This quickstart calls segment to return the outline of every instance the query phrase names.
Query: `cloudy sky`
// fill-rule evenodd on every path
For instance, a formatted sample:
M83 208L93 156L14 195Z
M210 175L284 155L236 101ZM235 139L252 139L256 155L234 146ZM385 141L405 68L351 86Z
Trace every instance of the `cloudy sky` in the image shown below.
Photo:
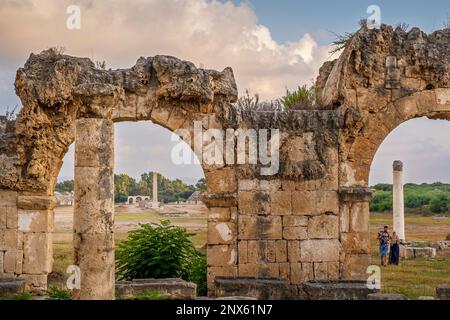
M311 1L287 0L268 1L258 0L240 1L172 0L0 0L0 114L7 108L21 103L14 92L13 82L17 68L23 65L31 52L39 52L47 48L57 46L64 47L67 54L89 57L93 60L106 61L108 68L131 67L139 57L166 54L192 61L198 66L221 70L229 65L233 68L240 93L247 89L267 99L277 98L283 94L286 87L293 88L300 84L308 84L315 78L322 63L329 58L329 45L334 39L333 32L338 34L356 30L359 19L367 17L366 8L372 4L380 5L383 22L393 24L401 22L420 27L427 32L442 28L444 22L450 15L450 4L448 0L418 1L405 0L389 1L360 0L334 1L317 0ZM417 119L403 124L389 136L378 152L372 168L371 183L391 181L391 161L399 159L405 162L407 180L413 182L450 181L450 122ZM174 144L168 131L149 122L141 123L122 123L116 125L116 171L137 177L144 171L155 170L171 178L178 177L195 180L203 176L200 166L174 166L170 159L170 150ZM76 3L81 9L81 30L70 30L66 27L67 7ZM66 156L60 179L73 177L73 149Z

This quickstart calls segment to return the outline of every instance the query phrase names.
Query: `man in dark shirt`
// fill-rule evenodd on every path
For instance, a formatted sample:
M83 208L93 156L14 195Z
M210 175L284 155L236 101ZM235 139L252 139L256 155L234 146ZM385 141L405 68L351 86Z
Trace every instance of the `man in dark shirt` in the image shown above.
M389 243L390 235L388 231L388 226L384 226L384 229L382 230L378 233L379 247L381 263L382 266L386 266L388 261L389 247Z

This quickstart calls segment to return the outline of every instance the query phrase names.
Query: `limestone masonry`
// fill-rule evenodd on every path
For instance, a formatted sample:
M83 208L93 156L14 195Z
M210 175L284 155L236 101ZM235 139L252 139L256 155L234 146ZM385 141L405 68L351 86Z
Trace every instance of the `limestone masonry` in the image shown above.
M407 32L384 25L379 29L361 29L351 39L339 59L324 64L317 79L319 100L315 110L265 111L242 110L234 105L238 94L232 70L228 68L221 72L196 68L192 63L166 56L140 58L132 69L100 70L88 59L61 55L52 50L31 55L24 67L17 71L15 86L23 106L16 121L2 119L0 127L0 278L24 277L28 289L44 289L52 266L52 237L55 182L65 154L72 143L76 143L74 244L76 263L81 269L81 287L79 298L114 299L114 204L113 200L114 122L149 120L173 131L182 127L192 131L194 121L202 121L204 129L248 128L280 129L280 170L275 176L260 176L258 165L203 166L208 188L203 200L209 209L208 230L208 290L213 294L215 276L231 276L285 279L294 293L301 283L310 280L365 279L369 258L369 203L371 192L367 187L370 166L377 149L387 135L402 122L419 117L450 120L450 28L427 35L417 28Z

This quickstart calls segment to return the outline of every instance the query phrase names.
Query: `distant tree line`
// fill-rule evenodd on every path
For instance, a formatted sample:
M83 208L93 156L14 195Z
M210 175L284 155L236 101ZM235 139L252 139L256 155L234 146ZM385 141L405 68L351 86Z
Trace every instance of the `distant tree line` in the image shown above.
M425 212L440 213L446 213L450 211L450 184L446 184L437 182L430 184L425 183L421 184L417 184L409 183L404 185L404 196L405 208L421 210ZM392 184L378 184L372 187L375 191L375 193L370 203L370 211L380 212L391 211L393 206Z
M159 174L157 175L158 191L158 200L164 203L182 201L186 201L195 191L206 192L206 182L204 178L200 179L195 185L190 185L185 183L179 179L171 180ZM123 203L127 202L129 196L136 196L140 195L145 196L152 196L153 176L153 172L142 174L140 180L138 181L126 174L117 174L114 176L115 188L115 203ZM63 181L64 182L57 183L55 190L59 192L68 192L73 191L73 180Z

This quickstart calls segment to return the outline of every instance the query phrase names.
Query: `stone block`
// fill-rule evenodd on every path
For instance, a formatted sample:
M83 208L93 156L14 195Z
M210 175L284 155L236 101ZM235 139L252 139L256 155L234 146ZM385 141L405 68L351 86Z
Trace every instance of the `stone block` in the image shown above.
M215 290L214 295L217 297L250 297L262 300L282 300L291 298L288 282L280 279L271 279L251 277L244 277L240 276L238 277L217 277L215 284Z
M325 213L332 212L337 213L339 209L339 202L338 193L335 191L293 191L292 194L292 210L294 215L319 215Z
M448 88L439 88L435 90L436 92L436 96L437 104L442 105L450 104L450 89Z
M248 241L239 241L238 244L238 262L239 264L243 264L248 263Z
M281 263L280 262L279 267L280 278L285 280L290 281L290 263Z
M180 107L175 106L172 111L168 120L167 125L171 130L176 130L182 127L186 120L187 112Z
M84 118L76 120L75 159L75 167L106 167L113 168L114 164L114 124L111 120L91 118Z
M205 174L206 179L208 188L208 192L237 192L237 185L235 173L235 169L231 167L226 167L224 168L218 169L207 172Z
M343 279L350 280L367 280L367 268L370 264L370 254L345 254L342 270L342 275Z
M56 197L52 196L23 196L23 195L18 197L18 203L17 207L20 209L29 210L49 210L53 209L57 205L57 201Z
M8 207L0 207L0 230L8 228L7 227L7 212L6 208Z
M284 216L283 219L283 227L302 227L300 226L307 227L308 225L308 217L306 216Z
M34 292L38 292L42 291L47 290L47 275L45 274L23 274L22 273L21 278L25 280L25 291Z
M116 292L125 298L131 298L146 291L157 292L162 296L166 297L172 300L194 300L197 296L196 291L198 286L194 283L185 281L180 279L172 278L168 279L138 279L131 281L120 281L115 284Z
M271 263L259 262L261 263L253 264L255 263L243 264L238 266L239 270L239 277L247 277L270 278L279 278L279 263Z
M328 276L327 263L323 262L315 262L313 263L314 275L314 279L317 280L327 280L328 278Z
M276 243L276 261L279 262L286 262L287 260L287 241L283 240L277 240Z
M0 274L4 273L5 272L4 269L4 251L0 251Z
M224 193L218 192L220 193L208 193L203 195L202 198L203 203L208 207L236 207L237 205L237 198L236 193Z
M245 215L267 215L271 213L270 204L270 197L269 193L261 191L240 191L238 194L238 203L240 214Z
M341 233L341 238L342 250L346 253L356 254L360 254L364 253L366 254L370 253L370 234L363 232L361 233Z
M276 191L276 192L270 194L271 200L271 213L274 215L279 215L283 216L292 214L291 197L291 191Z
M287 241L287 249L288 261L292 263L300 262L301 260L300 246L300 242L295 240L290 240L292 241Z
M30 274L37 274L50 273L51 271L53 258L52 243L52 234L48 233L24 233L23 256L23 273Z
M9 250L17 250L18 234L17 230L13 229L5 229L0 231L0 250L6 251Z
M11 207L6 207L6 219L7 223L6 225L8 229L17 229L18 225L18 211L16 206L9 206Z
M218 207L214 207L212 208L208 208L208 221L215 222L227 222L231 220L231 209L229 208Z
M237 230L236 223L232 222L208 222L208 231L207 236L208 240L208 244L232 244L236 240Z
M301 284L303 281L302 272L301 263L290 263L290 283L293 284Z
M339 216L339 228L340 232L349 232L350 228L350 204L348 203L342 203L341 205L340 203Z
M334 215L328 214L318 216L314 216L309 219L308 226L308 237L311 239L333 239L338 238L339 234L339 226L338 217Z
M450 300L450 285L448 284L441 284L443 285L438 285L436 288L436 293L437 299L442 300Z
M296 227L284 227L283 230L283 239L290 240L301 240L308 239L308 231L307 227L298 226Z
M372 294L368 294L368 300L382 300L386 301L397 300L408 300L408 299L405 295L401 294L386 294L378 293L374 293Z
M152 122L162 125L166 125L169 119L170 114L172 110L172 108L156 106L153 109L151 114L151 118Z
M338 262L328 262L327 265L328 279L332 280L336 280L340 279L340 263Z
M240 215L238 219L239 221L238 226L239 230L238 233L239 239L245 240L260 239L282 239L282 220L280 216L250 216Z
M75 292L78 298L82 300L102 299L107 300L114 299L114 290L115 276L114 267L115 263L114 256L114 236L112 233L100 234L91 233L83 234L74 233L73 246L74 244L75 257L74 264L79 266L81 271L81 290ZM87 270L90 272L82 272Z
M0 297L19 295L23 293L25 289L25 281L22 279L17 278L1 279L0 277Z
M53 210L19 210L18 215L18 230L24 232L52 232L54 224L54 214Z
M208 245L207 250L207 260L208 266L216 266L235 265L237 261L237 251L235 246L229 245Z
M301 260L303 262L333 262L339 260L340 246L340 242L336 239L332 239L328 240L305 240L300 242Z
M19 275L23 273L23 250L17 250L16 261L15 273Z
M213 267L208 267L207 270L207 279L208 295L213 295L214 293L214 284L215 278L221 276L225 277L227 276L234 277L238 276L238 268L237 266L233 266L227 265L229 266Z
M3 264L3 269L4 273L11 273L11 274L16 272L17 251L15 250L9 250L4 253Z
M239 191L254 191L259 189L259 181L256 179L248 180L250 179L241 179L243 180L239 180L238 187L239 185Z
M18 196L17 192L8 190L0 189L0 207L3 206L16 206L17 204L17 196Z
M277 180L260 180L259 183L259 190L264 191L271 193L275 193L277 191L281 189L281 181Z
M153 108L157 103L150 94L145 95L147 96L137 96L135 106L136 104L136 119L141 120L150 120L151 118L151 113ZM133 112L131 109L130 116L133 116Z
M369 294L375 293L379 293L379 290L367 288L366 281L359 281L337 280L333 281L327 280L316 280L303 283L302 288L309 300L367 300Z
M350 231L355 232L369 232L369 202L358 202L352 204L350 211Z

